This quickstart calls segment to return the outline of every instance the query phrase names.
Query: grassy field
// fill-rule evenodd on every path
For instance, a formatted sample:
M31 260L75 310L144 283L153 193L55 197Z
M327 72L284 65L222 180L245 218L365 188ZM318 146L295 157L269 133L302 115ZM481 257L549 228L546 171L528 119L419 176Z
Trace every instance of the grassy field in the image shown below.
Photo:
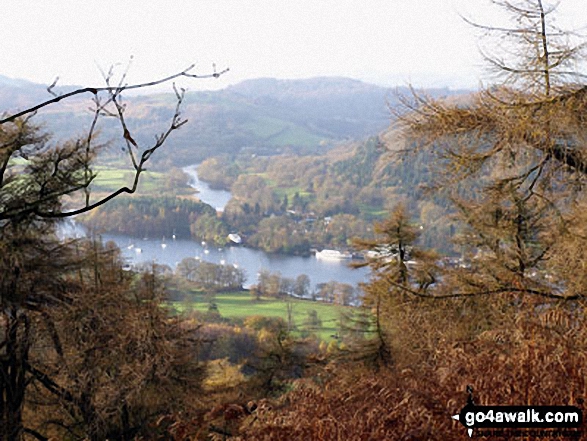
M92 184L92 190L98 193L110 193L124 186L131 187L133 183L134 175L134 169L120 165L114 161L107 161L107 164L92 166L92 169L98 173ZM163 188L165 183L165 173L150 171L146 171L141 174L139 186L139 193L144 194L148 194L155 193ZM19 166L26 166L27 160L20 158L14 158L10 160L10 165ZM186 185L185 189L182 188L177 190L183 190L184 193L193 191Z
M286 301L282 299L271 299L263 298L259 301L252 298L248 292L232 292L228 293L219 293L215 295L215 301L222 316L233 319L243 319L250 316L257 315L269 317L280 317L287 321L287 314ZM322 327L316 334L323 340L328 341L332 340L338 329L339 315L342 309L347 308L336 305L306 300L291 299L294 305L293 314L295 326L302 330L304 320L307 316L307 311L314 309L322 322ZM192 292L190 301L176 302L171 302L167 305L180 314L190 307L199 311L206 311L208 307L208 301L202 292Z
M251 132L255 135L276 146L288 145L307 146L318 146L324 139L306 128L280 119L269 117L259 117L243 125L243 128Z
M388 209L382 209L382 207L365 204L358 204L359 209L362 215L367 219L383 219L390 214Z
M313 197L313 194L302 189L302 187L296 186L292 187L277 187L273 188L274 193L278 196L279 199L282 200L284 196L287 196L289 201L292 201L295 194L297 193L301 197L309 197L307 196Z
M95 166L94 169L98 174L93 183L93 188L99 191L109 192L114 191L122 186L132 186L134 175L134 170L130 169L110 167L108 166ZM145 171L141 174L140 189L142 193L149 193L162 188L164 183L164 174L160 172Z

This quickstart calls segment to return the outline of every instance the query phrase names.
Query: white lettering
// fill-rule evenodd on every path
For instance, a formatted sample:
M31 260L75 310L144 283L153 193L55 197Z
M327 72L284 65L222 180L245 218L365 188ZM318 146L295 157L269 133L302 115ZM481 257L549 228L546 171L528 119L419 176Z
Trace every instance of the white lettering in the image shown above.
M542 423L543 421L544 420L540 418L540 414L534 409L532 409L532 416L531 421L534 423Z
M475 416L473 412L467 412L465 416L467 426L471 426L474 425L475 420Z
M516 414L512 412L513 413L507 413L505 414L507 423L508 422L515 422L516 420Z

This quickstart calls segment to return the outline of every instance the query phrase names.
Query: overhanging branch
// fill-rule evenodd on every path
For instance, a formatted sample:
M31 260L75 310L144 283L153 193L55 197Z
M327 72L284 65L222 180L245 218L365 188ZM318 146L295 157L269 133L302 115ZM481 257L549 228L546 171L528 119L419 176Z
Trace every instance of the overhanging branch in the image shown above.
M122 86L91 87L81 88L56 97L11 115L0 120L0 125L13 121L25 115L33 113L40 109L67 99L77 95L85 94L89 93L95 95L101 92L108 92L112 93L127 90L146 88L165 83L181 77L204 79L205 78L217 78L229 71L229 67L219 72L215 72L211 74L200 75L188 73L196 66L192 65L180 72L158 80L138 84Z

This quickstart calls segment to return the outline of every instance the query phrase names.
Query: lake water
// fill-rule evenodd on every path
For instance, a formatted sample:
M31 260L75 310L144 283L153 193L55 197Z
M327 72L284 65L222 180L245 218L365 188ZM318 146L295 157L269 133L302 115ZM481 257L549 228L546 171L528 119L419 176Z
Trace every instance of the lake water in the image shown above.
M257 282L257 275L261 269L266 269L272 272L280 272L283 277L294 278L301 274L309 275L312 285L332 281L336 281L355 285L360 282L367 281L368 270L364 269L350 269L348 265L349 261L336 261L320 260L313 256L305 257L271 254L241 246L234 246L222 248L205 245L194 240L181 238L161 240L131 238L128 235L101 235L104 241L113 240L121 248L123 255L129 263L152 262L168 265L173 268L184 258L192 257L219 264L235 265L245 271L247 278L245 286L249 286Z
M153 261L160 264L168 265L173 268L183 259L187 257L192 257L219 264L235 265L244 270L247 277L245 287L257 283L257 275L261 269L266 269L272 272L279 272L284 277L294 278L301 274L306 274L310 279L312 285L333 281L354 285L368 280L368 269L352 269L348 267L349 260L326 260L318 259L314 256L305 257L269 254L259 250L250 249L243 246L236 246L220 248L206 244L187 238L178 237L174 240L171 233L164 239L138 239L123 235L105 234L101 236L104 241L113 240L121 249L124 257L129 263L134 264ZM182 169L191 176L190 185L198 191L197 197L219 210L223 210L230 198L230 193L226 191L213 190L206 183L199 180L196 172L197 164Z
M198 191L196 196L202 201L212 206L218 211L223 211L231 197L231 193L223 190L212 190L207 183L199 180L197 173L198 164L194 165L186 166L182 170L190 176L190 180L189 185Z

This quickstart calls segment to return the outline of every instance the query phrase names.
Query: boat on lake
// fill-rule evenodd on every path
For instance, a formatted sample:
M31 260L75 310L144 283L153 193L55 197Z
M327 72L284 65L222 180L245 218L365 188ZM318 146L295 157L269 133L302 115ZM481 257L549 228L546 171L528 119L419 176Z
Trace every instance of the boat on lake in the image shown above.
M316 253L316 258L320 259L329 260L341 260L352 259L351 253L343 252L337 250L325 249Z
M236 244L240 244L242 243L242 239L239 234L233 233L232 233L228 235L228 239L232 242Z

